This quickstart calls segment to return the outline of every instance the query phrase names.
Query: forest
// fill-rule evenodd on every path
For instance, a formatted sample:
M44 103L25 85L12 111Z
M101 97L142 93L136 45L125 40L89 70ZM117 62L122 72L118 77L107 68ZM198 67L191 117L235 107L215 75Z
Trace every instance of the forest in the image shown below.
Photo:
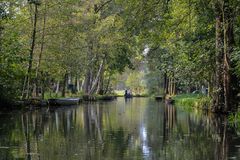
M59 93L63 97L69 96L69 88L72 94L91 95L97 94L101 95L113 93L116 85L123 74L131 76L128 82L129 87L141 88L140 78L145 79L145 89L148 95L159 94L174 96L183 93L190 93L203 87L207 89L210 100L209 107L212 112L221 113L227 113L231 111L236 111L238 105L240 89L240 0L235 0L111 0L0 0L0 102L5 105L14 101L38 97L42 99ZM144 74L138 71L145 70Z

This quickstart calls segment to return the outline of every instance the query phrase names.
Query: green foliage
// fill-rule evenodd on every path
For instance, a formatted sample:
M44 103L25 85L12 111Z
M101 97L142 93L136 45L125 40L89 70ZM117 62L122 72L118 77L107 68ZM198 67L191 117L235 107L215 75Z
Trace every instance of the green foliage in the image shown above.
M134 93L135 94L140 94L144 93L145 89L145 83L144 76L144 72L140 72L142 71L138 72L134 71L133 72L129 74L128 79L126 81L126 86L131 89Z
M12 1L0 3L1 14L0 29L0 49L1 53L0 66L1 67L0 74L1 75L0 84L4 90L3 95L19 98L25 77L27 72L29 51L32 40L33 23L35 12L34 6L37 5L38 11L36 14L37 20L35 44L35 48L33 52L33 63L31 75L27 75L31 78L30 85L30 92L32 92L36 77L40 86L45 88L46 92L52 92L53 88L53 83L60 82L63 84L63 77L67 74L72 78L78 79L83 81L90 73L91 79L95 79L101 62L104 61L104 68L101 75L109 77L117 73L122 73L128 67L133 69L132 60L135 52L130 45L132 38L128 34L128 32L124 32L125 23L119 12L121 6L113 1L106 2L97 0L92 3L88 1L66 0L59 2L54 1L30 0L26 4L24 1L10 0ZM103 77L103 86L107 86L107 78Z
M141 92L147 87L150 94L163 94L163 80L165 76L174 80L177 89L185 92L190 88L205 86L214 82L212 78L215 72L215 22L214 9L211 3L195 0L191 1L181 0L168 1L158 0L160 1L152 0L145 1L131 0L127 1L121 0L104 1L100 0L87 1L67 0L58 1L30 0L28 2L15 0L0 2L0 13L1 17L0 26L0 34L1 68L0 73L1 77L0 82L2 88L11 95L15 97L20 97L20 92L27 72L29 51L32 40L34 5L38 6L35 46L33 58L32 74L28 75L31 79L31 87L32 91L36 79L41 82L40 86L47 88L47 92L53 89L53 84L59 81L62 86L64 77L67 73L72 84L73 79L77 79L80 81L89 81L89 88L93 88L92 85L95 80L98 81L97 87L100 91L104 88L111 90L113 85L117 80L116 75L123 73L127 68L136 69L140 61L147 61L149 71L145 77L141 74L131 73L126 83L134 88L136 93ZM240 37L238 33L240 32L240 19L238 14L236 14L236 22L234 28L234 32L236 41L234 49L235 51L231 58L236 62L233 71L238 75L240 75L239 51ZM144 50L150 50L143 55ZM103 69L99 70L103 62ZM204 100L198 103L205 103ZM98 70L100 74L98 78Z
M240 112L236 112L238 113L232 113L228 116L228 120L231 126L234 128L238 131L240 131Z
M181 94L183 95L178 95L174 97L175 102L176 100L176 105L179 106L190 108L198 108L206 110L209 109L211 103L211 99L210 98L203 95L197 94Z
M146 79L146 87L148 91L149 94L152 95L156 94L159 95L163 95L164 93L162 85L162 76L161 72L157 71L153 72L155 71L150 71L152 72L147 73L144 78Z
M159 38L153 37L148 37L151 42L147 45L150 47L150 51L147 57L149 64L150 69L154 71L157 70L161 71L163 74L166 73L168 77L174 77L176 80L178 85L185 88L196 85L203 84L210 81L209 75L213 74L215 65L214 65L214 50L215 44L214 19L212 16L208 17L212 12L211 8L202 7L204 4L198 2L189 4L187 1L174 1L169 5L169 9L164 18L164 25L157 25L153 27L160 32L155 32L156 36L160 34ZM204 14L200 12L200 8L205 10Z
M5 22L4 23L0 23L0 27L2 27L0 38L0 91L1 89L0 98L0 102L3 103L7 103L13 99L15 99L21 94L22 79L24 76L24 70L21 64L25 62L26 62L26 58L22 53L26 50L24 50L22 41L18 39L20 39L21 35L22 34L17 31L19 30L12 30L10 31L7 27L6 29L6 24L14 24L12 19L10 18L12 17L2 17L1 22Z

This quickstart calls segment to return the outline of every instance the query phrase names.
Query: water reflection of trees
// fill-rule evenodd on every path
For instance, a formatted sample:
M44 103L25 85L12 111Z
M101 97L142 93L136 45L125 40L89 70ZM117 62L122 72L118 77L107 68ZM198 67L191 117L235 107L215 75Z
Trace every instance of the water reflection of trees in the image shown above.
M227 124L227 117L225 116L221 116L211 115L211 125L214 131L213 137L215 140L216 141L214 153L215 160L224 160L228 159L228 155L229 145L231 131L228 131Z
M28 113L22 115L22 127L24 135L22 141L25 148L24 152L26 156L25 159L49 159L49 157L55 159L71 159L78 156L84 159L97 159L100 157L113 157L116 155L123 157L128 147L131 135L125 133L124 128L118 127L120 128L112 127L112 122L106 122L106 120L111 120L112 118L109 112L103 112L103 106L99 106L98 104L87 104L79 109L71 108L73 109L60 109L53 112L44 114ZM105 130L103 130L103 123L105 123ZM103 113L104 116L105 122L103 122Z
M0 149L0 157L6 157L2 159L12 159L17 158L37 160L40 159L130 159L179 159L214 159L223 160L229 158L230 152L235 154L239 152L232 144L236 145L239 144L232 139L236 134L230 130L226 122L226 118L212 115L205 116L182 111L175 107L170 105L164 105L161 103L149 102L148 106L141 101L131 102L116 105L112 103L94 103L85 104L79 107L60 108L50 112L43 110L29 112L13 115L6 115L0 117L1 122L5 122L5 125L0 126L0 138L1 136L0 146L11 146L6 150ZM11 145L16 146L14 149Z
M164 106L163 121L163 143L164 143L170 138L168 137L172 135L170 134L172 130L176 124L176 113L177 115L176 109L173 105L169 104L165 104Z
M109 158L113 157L117 155L116 159L121 159L123 158L128 146L130 138L130 134L126 134L123 128L121 127L117 128L117 129L112 127L110 114L108 109L107 111L103 113L103 108L98 105L94 105L88 104L84 109L84 126L86 130L86 135L90 141L89 146L87 149L89 151L88 158L91 159L98 159L101 157ZM103 114L106 121L105 122L105 131L103 131ZM94 141L90 140L94 139Z
M88 136L92 139L93 139L97 138L101 144L103 142L102 131L102 116L103 112L102 107L99 107L99 105L95 106L89 104L83 109L84 111L84 124L86 131L86 136Z
M227 125L227 121L226 117L199 115L191 114L180 110L178 111L174 106L170 105L166 105L150 109L146 116L153 117L152 113L155 112L157 116L161 117L162 121L155 117L151 120L149 120L147 125L148 139L148 144L151 149L151 153L150 157L154 159L169 159L177 159L181 158L186 160L191 159L201 160L202 159L210 159L223 160L228 159L229 147L230 139L234 134L229 129ZM163 128L156 132L159 129L153 129L158 127Z

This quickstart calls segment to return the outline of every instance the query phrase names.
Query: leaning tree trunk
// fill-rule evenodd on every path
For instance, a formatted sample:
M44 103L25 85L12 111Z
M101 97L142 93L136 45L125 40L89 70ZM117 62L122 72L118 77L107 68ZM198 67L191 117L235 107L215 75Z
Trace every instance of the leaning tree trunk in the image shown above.
M109 89L111 79L111 75L109 75L106 86L104 90L103 94L107 94L107 93Z
M41 44L39 56L36 68L36 72L35 75L36 73L35 78L36 76L35 86L34 86L35 88L36 96L38 96L39 80L38 81L39 77L39 70L41 63L43 51L45 42L45 38L46 22L47 6L46 2L45 1L44 13L43 24L43 28L41 40Z
M34 20L33 29L32 36L32 40L29 56L28 68L27 72L26 81L24 84L23 97L21 98L27 98L25 97L29 98L30 86L31 77L32 69L33 55L35 47L36 34L37 24L38 9L38 5L36 4L34 4L35 6Z
M102 70L103 72L104 66L104 60L103 60L100 65L98 72L94 81L93 82L92 86L89 92L87 93L90 95L94 93L96 89L98 83L101 75Z
M102 95L104 94L104 88L103 90L104 84L104 66L101 70L101 71L98 83L96 93Z

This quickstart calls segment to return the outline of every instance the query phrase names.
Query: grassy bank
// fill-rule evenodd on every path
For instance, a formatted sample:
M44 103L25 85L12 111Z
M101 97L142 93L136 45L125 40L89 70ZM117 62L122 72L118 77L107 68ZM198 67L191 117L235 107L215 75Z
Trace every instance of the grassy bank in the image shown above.
M149 97L149 96L147 92L137 93L133 92L132 95L133 93L133 97ZM124 97L125 91L126 90L115 90L114 93L117 97Z
M194 108L196 108L206 110L209 108L211 100L210 98L204 95L196 94L180 94L182 95L178 95L174 97L175 103L178 106L184 107L189 109Z
M67 92L66 91L65 96L61 96L63 95L59 92L60 93L54 93L46 92L44 95L44 99L46 100L52 98L75 98L80 97L84 94L82 93L77 93L73 94L69 92Z

